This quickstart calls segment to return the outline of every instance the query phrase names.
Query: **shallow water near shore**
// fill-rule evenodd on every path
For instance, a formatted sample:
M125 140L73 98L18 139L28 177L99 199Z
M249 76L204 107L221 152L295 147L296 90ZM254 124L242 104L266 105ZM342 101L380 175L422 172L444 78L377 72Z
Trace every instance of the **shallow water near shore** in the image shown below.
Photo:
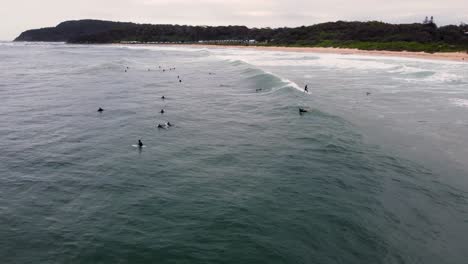
M91 46L39 43L0 43L0 231L0 259L2 263L348 263L466 263L468 236L468 65L462 63L406 59L230 49L207 49L176 47ZM172 127L157 130L158 123L172 122ZM299 116L299 107L310 109L308 113ZM306 94L301 90L307 83L311 94ZM146 148L135 148L139 138ZM106 111L97 113L99 106Z

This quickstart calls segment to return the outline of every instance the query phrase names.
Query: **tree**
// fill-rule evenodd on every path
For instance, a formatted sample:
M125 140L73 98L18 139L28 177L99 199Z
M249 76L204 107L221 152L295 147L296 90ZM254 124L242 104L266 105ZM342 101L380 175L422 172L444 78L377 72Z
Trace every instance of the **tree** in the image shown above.
M429 20L427 16L426 16L423 22L423 24L428 24L429 22Z

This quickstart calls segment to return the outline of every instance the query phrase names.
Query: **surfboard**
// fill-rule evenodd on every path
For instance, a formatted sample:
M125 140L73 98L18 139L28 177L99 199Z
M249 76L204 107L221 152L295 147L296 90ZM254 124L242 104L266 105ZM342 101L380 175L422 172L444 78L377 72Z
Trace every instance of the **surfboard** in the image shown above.
M132 145L132 147L139 148L141 146L137 145ZM141 147L145 148L147 146L144 145Z

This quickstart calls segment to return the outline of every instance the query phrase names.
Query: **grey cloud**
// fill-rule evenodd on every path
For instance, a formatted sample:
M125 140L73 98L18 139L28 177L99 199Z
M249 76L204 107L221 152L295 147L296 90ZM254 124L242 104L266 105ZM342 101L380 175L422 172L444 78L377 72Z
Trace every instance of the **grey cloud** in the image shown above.
M353 1L333 0L322 1L314 0L203 0L198 1L188 0L43 0L39 1L29 0L1 0L0 17L0 39L8 40L13 38L23 31L28 29L55 25L64 20L88 18L136 22L141 23L159 23L209 25L245 25L253 27L272 27L308 25L323 22L339 20L376 20L394 23L407 23L420 21L427 15L434 15L438 24L457 24L462 21L468 22L468 5L465 0L448 0L444 1L426 0L395 0L391 1L377 0L357 0Z

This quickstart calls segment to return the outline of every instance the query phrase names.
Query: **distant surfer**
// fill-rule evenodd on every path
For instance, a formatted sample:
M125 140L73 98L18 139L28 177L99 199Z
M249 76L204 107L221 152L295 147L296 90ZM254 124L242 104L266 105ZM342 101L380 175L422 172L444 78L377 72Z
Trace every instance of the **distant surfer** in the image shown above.
M142 139L138 140L138 147L141 148L143 147L143 144L141 140Z
M104 110L103 108L99 107L98 112L102 113Z
M158 124L157 128L160 129L169 129L167 128L174 126L169 122L167 122L163 124Z
M179 83L182 83L182 81L183 80L179 79Z
M162 96L161 99L164 100L165 100L165 96Z
M163 114L165 113L165 110L163 109L161 109L160 113Z
M367 97L368 96L372 94L370 92L366 92Z
M302 116L303 113L307 113L309 111L307 109L299 107L301 108L299 108L299 112Z
M309 85L305 85L304 91L305 93L309 93L308 86Z

